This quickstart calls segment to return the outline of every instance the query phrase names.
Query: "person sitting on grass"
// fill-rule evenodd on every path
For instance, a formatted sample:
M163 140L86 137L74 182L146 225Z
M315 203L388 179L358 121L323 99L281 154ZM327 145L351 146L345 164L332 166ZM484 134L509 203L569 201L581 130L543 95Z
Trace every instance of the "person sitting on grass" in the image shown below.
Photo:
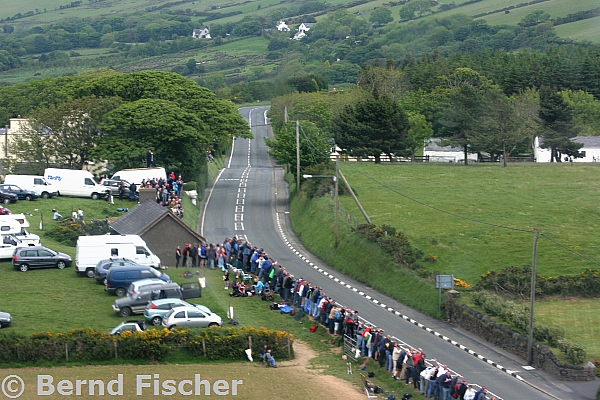
M276 362L271 353L271 351L272 350L268 349L266 354L265 355L265 359L267 363L267 367L271 366L269 367L277 368Z
M268 348L266 344L259 350L259 357L260 361L266 362L266 357L265 359L267 352Z
M54 220L58 220L63 218L61 214L59 213L57 209L54 210L53 218Z

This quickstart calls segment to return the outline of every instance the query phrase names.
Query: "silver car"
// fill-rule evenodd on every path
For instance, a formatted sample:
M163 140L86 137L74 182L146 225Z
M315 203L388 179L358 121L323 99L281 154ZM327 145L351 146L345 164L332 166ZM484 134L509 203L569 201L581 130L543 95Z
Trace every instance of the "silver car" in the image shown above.
M0 329L6 327L7 327L11 324L12 320L12 318L10 314L5 312L0 312Z
M209 308L202 305L195 304L191 304L181 299L159 299L149 302L145 309L144 316L152 325L157 326L162 325L163 317L171 310L180 307L195 307L207 314L213 314Z
M193 328L199 327L203 328L222 325L222 321L221 317L213 313L208 313L194 306L186 306L182 307L178 307L174 308L165 314L162 321L162 326L169 329L172 329L179 326Z

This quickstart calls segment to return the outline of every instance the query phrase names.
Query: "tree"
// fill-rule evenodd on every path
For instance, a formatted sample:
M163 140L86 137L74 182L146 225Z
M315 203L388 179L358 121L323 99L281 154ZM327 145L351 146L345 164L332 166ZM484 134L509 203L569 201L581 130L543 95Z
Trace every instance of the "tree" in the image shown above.
M447 103L441 110L441 114L438 119L438 123L443 127L442 132L447 139L443 142L452 145L462 147L464 152L464 164L468 165L469 134L476 126L478 117L481 111L482 101L482 95L484 91L492 87L491 82L476 72L469 68L458 68L447 79L448 94Z
M550 19L551 15L542 10L536 10L526 15L518 24L524 27L529 27L537 25L545 22Z
M328 162L331 149L331 145L327 141L328 137L312 122L304 120L300 122L300 166L302 171L309 166ZM269 154L276 159L278 164L289 164L292 173L296 174L296 126L295 121L284 124L276 133L274 139L265 138L265 142L269 148Z
M377 93L387 95L393 99L397 99L401 97L409 91L410 85L409 80L405 73L401 70L393 67L389 68L385 68L377 66L367 66L362 70L357 82L357 86L363 90L371 94L377 91Z
M382 7L378 7L371 12L369 17L369 21L373 24L378 24L376 25L382 26L387 24L393 21L392 13L388 8Z
M518 146L524 143L528 143L529 135L529 131L526 118L518 114L515 109L514 105L504 94L500 89L490 89L483 93L482 100L481 114L479 115L473 128L469 133L469 142L472 149L479 152L487 152L494 160L498 155L502 155L504 168L507 166L507 160L511 153L516 150Z
M35 111L29 119L26 135L20 135L15 141L15 152L28 161L47 166L49 162L65 165L72 169L82 169L87 162L92 160L92 154L96 141L103 133L100 128L101 121L106 114L120 105L122 101L117 97L101 98L90 96L68 101ZM43 144L46 149L39 149L35 147ZM32 156L26 155L27 152L31 152Z
M565 155L569 157L583 157L579 151L583 144L573 142L571 139L577 135L577 128L573 125L572 118L573 111L571 107L566 103L558 92L548 87L542 87L540 90L540 105L539 116L541 120L541 134L543 141L541 147L550 149L551 153L551 162L561 162L561 156Z
M168 165L170 169L180 170L188 176L193 176L193 168L198 166L196 162L202 149L201 144L207 141L204 123L197 115L181 107L176 103L171 101L155 99L142 99L127 103L107 114L102 126L105 133L99 140L94 153L98 158L111 159L115 169L137 167L149 148L153 149L156 155L156 159L163 165Z
M367 93L358 101L354 104L347 105L342 112L333 117L333 130L337 145L342 149L342 153L360 157L365 156L373 156L376 163L381 163L381 153L387 154L391 159L393 154L402 150L402 146L408 127L408 119L405 113L389 95L380 95L376 92L371 95Z
M576 91L569 90L565 90L560 92L565 102L573 111L573 123L582 136L596 136L600 131L600 101L595 99L593 95L580 90Z
M408 152L411 158L413 162L415 159L416 152L423 149L425 141L426 140L432 137L433 131L431 125L422 114L412 113L407 113L409 126L408 128L406 137L404 141L403 146Z

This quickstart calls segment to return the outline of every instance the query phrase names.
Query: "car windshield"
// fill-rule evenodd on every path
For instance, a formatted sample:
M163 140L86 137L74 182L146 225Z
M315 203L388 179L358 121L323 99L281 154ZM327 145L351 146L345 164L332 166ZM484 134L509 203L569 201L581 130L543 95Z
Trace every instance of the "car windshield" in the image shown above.
M162 274L161 272L154 269L151 269L151 271L155 276L155 277L159 278L163 275Z

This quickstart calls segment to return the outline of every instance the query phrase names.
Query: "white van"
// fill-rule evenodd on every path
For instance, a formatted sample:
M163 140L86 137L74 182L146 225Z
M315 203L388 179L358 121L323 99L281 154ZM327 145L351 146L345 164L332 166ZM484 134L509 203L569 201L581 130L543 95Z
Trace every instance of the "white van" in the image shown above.
M117 172L110 178L113 180L122 181L126 181L130 183L134 183L139 186L143 180L154 179L161 179L166 180L167 178L166 172L164 168L160 167L154 168L148 168L126 169Z
M149 250L144 240L139 235L95 235L93 236L79 236L76 248L76 272L87 276L91 278L95 277L95 267L99 261L116 257L129 259L140 265L149 266L159 270L161 266L161 260Z
M82 170L73 170L65 169L47 168L44 173L44 179L56 187L60 195L83 197L90 197L95 200L106 197L106 188L98 183L90 172Z
M33 243L38 246L40 242L40 238L38 235L34 234L28 232L27 228L31 225L24 214L11 214L7 215L0 216L0 221L5 220L9 220L13 219L20 224L20 232L14 234L17 238L26 243Z
M33 241L24 241L18 238L22 230L20 223L14 219L4 219L7 215L3 215L0 219L0 259L12 258L14 251L17 247L22 247L39 245L39 236L37 242Z
M43 198L50 198L56 196L58 196L58 192L57 188L50 184L45 180L43 176L25 175L6 175L4 182L6 184L12 184L18 186L23 189L35 192L39 196Z

